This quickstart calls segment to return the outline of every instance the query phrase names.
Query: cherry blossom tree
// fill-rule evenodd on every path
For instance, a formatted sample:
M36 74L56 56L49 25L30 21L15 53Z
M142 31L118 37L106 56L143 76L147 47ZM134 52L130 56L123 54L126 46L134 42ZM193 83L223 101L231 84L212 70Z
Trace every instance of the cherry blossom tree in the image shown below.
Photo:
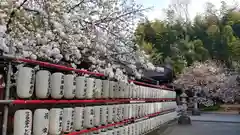
M148 10L144 8L140 5L136 4L134 0L0 0L0 49L5 53L15 54L14 56L35 59L49 61L56 63L63 61L70 63L73 65L78 65L84 62L91 63L87 70L101 72L112 78L121 79L126 80L127 76L124 73L125 67L130 68L135 76L136 77L141 78L141 70L148 69L155 70L155 66L151 63L149 61L147 57L133 41L134 37L134 28L137 21L143 19L143 13ZM142 69L138 69L135 65L140 63Z
M239 95L240 91L239 83L237 77L238 75L226 70L225 66L217 62L213 61L207 61L203 63L197 62L196 62L191 66L184 69L183 73L179 75L177 79L174 83L182 87L186 90L191 90L192 92L203 93L201 97L199 97L199 102L200 102L207 105L208 104L213 104L213 103L210 99L218 98L219 99L224 102L235 102L235 98Z

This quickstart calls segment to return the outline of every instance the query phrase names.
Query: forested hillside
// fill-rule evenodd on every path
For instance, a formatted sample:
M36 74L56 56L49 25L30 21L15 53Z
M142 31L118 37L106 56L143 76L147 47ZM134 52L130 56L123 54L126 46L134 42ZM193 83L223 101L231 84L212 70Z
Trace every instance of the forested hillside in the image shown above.
M189 18L188 3L182 2L183 3L174 4L169 6L169 8L165 11L167 19L163 21L163 20L146 21L139 24L135 32L136 41L147 54L151 56L151 59L155 65L166 63L172 63L174 66L176 72L179 73L186 67L191 65L194 61L205 61L209 59L213 59L223 64L226 64L227 68L232 69L239 69L240 43L240 9L236 6L231 6L224 2L221 2L221 6L218 10L212 3L206 3L205 10L204 14L198 15L193 19Z

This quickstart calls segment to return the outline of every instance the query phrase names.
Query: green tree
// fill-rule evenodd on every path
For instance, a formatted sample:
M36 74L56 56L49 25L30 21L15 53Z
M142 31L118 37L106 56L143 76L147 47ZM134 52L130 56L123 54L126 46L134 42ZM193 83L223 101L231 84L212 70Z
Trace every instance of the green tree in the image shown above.
M192 22L189 21L188 16L188 2L175 0L169 7L166 11L167 19L164 21L159 20L149 21L139 24L136 30L136 41L147 53L151 55L153 63L157 64L161 64L165 62L171 63L176 71L179 72L187 66L189 66L193 63L197 61L204 61L210 59L215 59L220 61L227 65L230 68L234 68L234 65L240 65L238 64L240 56L240 11L234 10L237 8L227 8L229 7L226 2L221 2L222 6L218 9L211 3L207 3L206 6L205 13L202 15L197 15Z

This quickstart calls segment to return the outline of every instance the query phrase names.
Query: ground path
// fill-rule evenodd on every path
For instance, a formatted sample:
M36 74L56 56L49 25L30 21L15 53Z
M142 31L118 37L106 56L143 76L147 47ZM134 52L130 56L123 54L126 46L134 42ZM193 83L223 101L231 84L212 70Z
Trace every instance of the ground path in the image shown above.
M191 126L179 126L179 125L171 127L172 128L167 129L164 135L240 135L240 115L226 114L203 114L200 116L193 116L191 117L193 121Z

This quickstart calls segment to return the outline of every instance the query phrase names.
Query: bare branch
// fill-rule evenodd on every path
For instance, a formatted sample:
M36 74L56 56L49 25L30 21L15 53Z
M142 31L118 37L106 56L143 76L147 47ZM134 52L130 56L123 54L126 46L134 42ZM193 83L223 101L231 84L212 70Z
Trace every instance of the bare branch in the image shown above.
M36 10L29 8L25 6L22 6L24 10L31 12L33 12L37 14L40 14L40 12Z
M131 11L120 15L115 17L108 17L112 15L110 15L106 16L106 17L95 22L95 24L104 23L109 22L115 20L115 21L129 15L134 14L138 12L142 12L150 9L151 8L146 8L144 9L140 8L137 10Z
M78 7L85 2L83 1L85 0L80 1L78 4L77 4L70 8L67 12L68 13L69 13Z

